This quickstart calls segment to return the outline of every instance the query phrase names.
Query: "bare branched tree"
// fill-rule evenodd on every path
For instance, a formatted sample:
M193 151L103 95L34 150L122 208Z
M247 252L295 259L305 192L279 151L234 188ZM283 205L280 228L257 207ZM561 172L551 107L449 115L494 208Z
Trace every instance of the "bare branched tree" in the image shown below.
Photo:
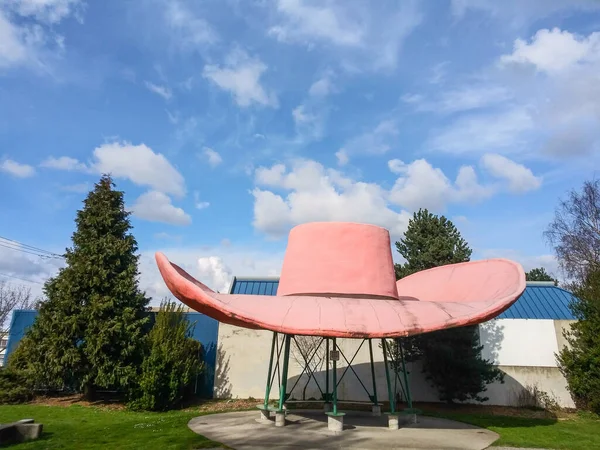
M3 331L11 312L16 309L30 309L34 308L36 304L36 300L32 299L31 290L23 285L11 285L4 281L0 281L0 331Z
M556 210L554 220L543 235L554 248L561 268L568 277L577 282L585 279L592 270L600 268L600 180L585 182L580 193L573 189L566 200L561 200Z
M316 336L296 336L295 338L297 345L292 345L292 349L291 353L293 358L299 366L303 368L307 365L306 362L310 360L308 367L311 373L317 373L323 369L324 369L325 359L325 345L323 342L323 338ZM306 389L310 382L303 384L302 400L306 400ZM309 377L309 372L305 371L305 376Z

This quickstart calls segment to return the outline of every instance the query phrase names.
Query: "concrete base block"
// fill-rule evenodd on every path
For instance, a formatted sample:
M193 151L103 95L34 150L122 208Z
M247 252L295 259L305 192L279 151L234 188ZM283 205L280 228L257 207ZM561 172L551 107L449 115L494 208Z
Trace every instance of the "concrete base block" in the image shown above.
M270 421L270 411L267 409L260 409L260 420L263 421Z
M42 433L43 425L38 423L39 424L31 423L16 423L15 426L21 436L23 441L38 439Z
M16 423L25 424L30 424L35 422L34 419L21 419L23 420L20 420Z
M328 415L328 430L333 432L336 433L341 433L343 430L343 422L344 416L342 415Z
M330 403L325 403L323 407L324 413L331 412L332 408L332 404Z
M275 426L280 427L286 426L285 425L285 411L276 411L275 416Z
M413 413L404 413L399 415L399 419L400 425L405 426L410 425L417 424L417 414Z
M399 418L397 414L388 414L388 428L391 430L398 430L399 428Z
M381 416L382 412L381 410L381 406L379 405L373 405L372 408L372 415L376 417L377 417Z

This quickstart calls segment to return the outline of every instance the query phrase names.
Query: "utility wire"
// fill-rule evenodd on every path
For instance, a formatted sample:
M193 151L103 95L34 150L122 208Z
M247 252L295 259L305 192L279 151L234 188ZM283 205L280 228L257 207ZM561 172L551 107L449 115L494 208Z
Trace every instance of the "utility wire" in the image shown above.
M24 278L12 275L9 275L4 273L0 273L0 277L1 276L9 278L19 279L19 280L42 285L44 283L41 283L37 281L31 280Z
M17 241L0 236L0 247L38 256L44 258L64 259L64 256L33 246L26 244L21 243Z

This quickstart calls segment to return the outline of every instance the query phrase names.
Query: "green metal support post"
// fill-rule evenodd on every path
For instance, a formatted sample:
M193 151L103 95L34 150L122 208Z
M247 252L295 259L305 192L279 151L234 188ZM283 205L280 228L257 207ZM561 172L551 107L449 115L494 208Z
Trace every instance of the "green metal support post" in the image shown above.
M370 338L369 341L369 345L370 361L372 378L373 386L373 402L376 407L378 404L377 394L376 381L374 363L372 344L372 340Z
M332 366L333 374L333 414L337 416L337 363L336 359L333 359L333 368ZM337 348L336 339L334 336L333 341L333 351L337 351Z
M266 386L264 404L264 408L267 409L268 405L271 387L271 379L273 364L274 355L275 349L275 345L277 338L277 332L273 332L272 344L271 349L270 356L270 360L268 369L268 373Z
M384 360L384 365L388 390L389 401L390 405L390 411L393 415L395 412L395 400L393 395L392 390L389 372L388 366L387 351L387 347L386 340L382 338L382 345Z
M283 406L286 399L287 393L287 382L288 368L290 349L291 335L285 335L284 359L283 364L282 377L281 382L279 404L279 411L283 411Z
M325 363L326 368L325 399L325 403L329 403L329 338L325 338L326 344L326 365Z
M408 377L406 369L404 354L403 349L403 344L401 340L400 341L400 350L402 361L403 374L407 400L408 407L411 411L412 409L412 398L410 388L408 384Z

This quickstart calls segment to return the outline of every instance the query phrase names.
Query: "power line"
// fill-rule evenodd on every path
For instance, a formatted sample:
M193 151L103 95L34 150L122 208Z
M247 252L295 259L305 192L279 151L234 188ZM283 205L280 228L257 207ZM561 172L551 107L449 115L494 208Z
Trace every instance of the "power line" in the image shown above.
M19 280L27 282L32 283L43 285L44 284L37 281L31 280L24 278L16 276L3 273L0 273L0 277L1 276L9 278L19 279Z
M11 239L0 236L0 247L1 247L24 253L35 255L44 258L64 259L64 256L33 246L16 241Z

